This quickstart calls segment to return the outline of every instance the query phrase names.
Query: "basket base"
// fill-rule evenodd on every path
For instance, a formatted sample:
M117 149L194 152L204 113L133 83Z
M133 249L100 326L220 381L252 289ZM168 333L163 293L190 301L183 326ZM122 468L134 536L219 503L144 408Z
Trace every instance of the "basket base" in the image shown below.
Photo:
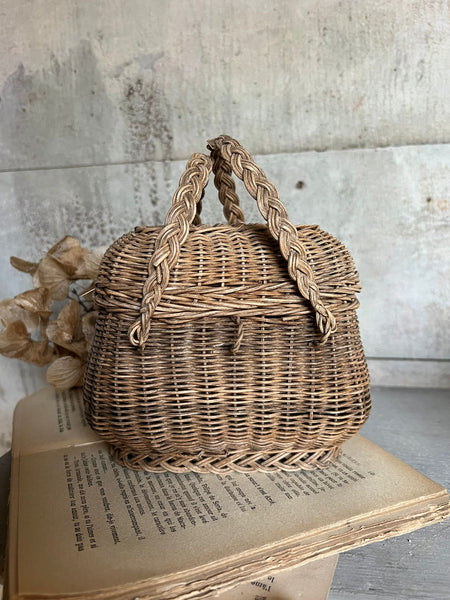
M178 453L170 455L148 455L144 453L135 453L119 447L110 446L110 451L114 461L129 469L151 472L162 472L167 471L177 473L195 472L200 473L215 473L219 474L232 471L244 473L254 471L266 472L283 471L311 470L325 468L337 460L341 453L340 446L308 452L255 452L235 451L224 454L214 455L206 455L202 454L192 455Z

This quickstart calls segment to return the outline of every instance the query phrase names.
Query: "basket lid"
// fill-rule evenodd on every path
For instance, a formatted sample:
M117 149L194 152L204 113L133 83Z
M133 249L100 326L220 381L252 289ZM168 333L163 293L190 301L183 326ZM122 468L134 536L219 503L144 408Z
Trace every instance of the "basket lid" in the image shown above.
M281 254L278 245L265 226L259 225L239 225L191 226L189 234L180 250L179 259L171 270L169 282L153 313L153 319L167 319L188 320L196 318L221 315L247 317L280 317L293 320L302 314L311 314L311 307L308 301L301 297L295 282L289 277L286 261ZM144 283L149 275L149 265L161 227L140 227L118 239L105 254L97 278L95 300L99 307L130 322L138 318L141 310ZM358 275L350 254L341 242L317 226L301 225L296 228L322 296L334 314L359 306L354 294L360 290Z

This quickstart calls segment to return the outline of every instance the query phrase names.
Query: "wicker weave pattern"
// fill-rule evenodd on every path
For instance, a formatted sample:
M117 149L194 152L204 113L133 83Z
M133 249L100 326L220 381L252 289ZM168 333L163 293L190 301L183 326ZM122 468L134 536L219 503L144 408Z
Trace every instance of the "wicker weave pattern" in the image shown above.
M336 326L334 317L323 303L312 271L306 258L306 251L299 238L295 228L289 220L285 209L279 199L277 190L248 154L238 143L227 136L222 136L208 143L212 148L221 152L223 158L227 159L234 173L243 180L248 191L254 198L273 238L279 242L280 250L287 263L287 268L290 275L297 284L300 294L310 302L315 311L317 325L322 334L321 343L325 343ZM153 314L169 282L170 272L178 261L180 250L188 235L189 225L193 223L196 217L196 204L201 198L201 192L209 176L211 168L210 160L203 155L196 154L191 158L182 177L164 226L157 238L153 256L149 263L149 275L144 284L141 315L130 329L130 342L143 348L148 338Z
M194 155L182 177L164 227L139 228L119 239L106 253L97 282L96 298L100 308L95 339L86 375L84 390L87 417L91 426L115 448L115 458L130 467L149 470L196 471L303 469L322 467L337 457L342 443L361 428L370 410L369 380L356 317L358 278L351 256L340 242L316 226L292 226L274 188L238 143L224 136L211 144L213 161L204 155ZM199 201L214 162L215 181L230 225L214 226L192 225L199 220ZM231 170L243 179L269 226L243 224L243 217L231 178Z
M319 468L324 468L337 459L341 453L340 448L335 447L328 451L304 452L289 452L269 453L265 452L251 453L244 451L227 453L223 455L175 455L167 460L161 461L160 456L152 457L144 453L138 454L114 448L112 452L114 459L125 467L136 470L145 470L153 472L169 471L179 473L192 472L203 473L211 472L219 474L225 473L231 470L242 473L254 471L270 472L279 471L313 470Z

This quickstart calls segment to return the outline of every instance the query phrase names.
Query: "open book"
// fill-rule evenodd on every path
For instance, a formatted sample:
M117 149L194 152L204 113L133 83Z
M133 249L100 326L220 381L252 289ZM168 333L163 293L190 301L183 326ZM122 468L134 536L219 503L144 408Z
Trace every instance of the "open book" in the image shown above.
M7 594L8 598L104 598L161 600L207 598L237 585L352 548L411 531L447 517L450 512L449 496L444 489L361 436L356 436L344 444L342 459L327 470L214 475L158 473L151 474L124 469L110 459L107 446L85 424L79 391L59 393L47 388L21 401L15 410L13 435Z

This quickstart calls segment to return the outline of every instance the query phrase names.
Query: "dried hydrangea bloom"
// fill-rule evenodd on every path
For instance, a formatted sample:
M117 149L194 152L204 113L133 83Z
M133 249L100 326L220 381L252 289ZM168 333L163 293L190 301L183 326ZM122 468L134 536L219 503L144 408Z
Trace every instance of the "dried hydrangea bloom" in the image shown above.
M82 385L84 375L85 365L81 359L69 355L67 356L60 357L53 361L47 370L46 377L47 381L56 388L62 390L80 386Z
M62 266L70 280L87 279L92 279L96 277L98 271L99 263L97 255L81 247L79 240L71 236L66 236L56 244L47 252L47 256L52 258Z
M61 301L67 298L71 281L96 278L103 251L91 252L81 247L79 240L71 236L65 236L50 249L39 263L32 263L16 257L11 257L10 261L12 266L21 271L30 273L33 277L33 287L38 288L45 288L49 290L50 297L54 300Z
M37 328L43 316L49 316L48 309L49 305L46 292L31 290L12 299L6 299L0 302L0 320L4 328L0 333L0 354L11 358L15 358L41 366L49 363L54 356L54 351L48 344L46 339L40 340L33 340L31 335Z
M87 354L87 346L82 327L81 316L81 308L79 304L76 300L72 300L69 304L64 307L56 319L49 322L46 331L49 340L58 346L84 359Z
M14 299L5 299L0 302L0 321L4 328L6 327L11 323L18 321L22 322L29 333L30 333L39 326L39 315L35 313L31 313L19 306Z
M22 272L28 273L32 275L35 273L39 263L37 263L26 261L14 256L10 256L10 264L16 269Z
M85 338L88 351L89 351L92 345L94 339L95 331L95 326L98 315L98 311L92 311L87 313L83 316L81 320L82 326L82 330Z
M15 321L7 325L0 333L0 353L7 357L19 359L23 361L32 363L39 366L43 366L49 363L54 357L54 350L49 346L47 341L33 341L23 321Z
M18 270L30 274L32 278L34 289L24 292L13 299L0 302L0 321L4 328L0 333L0 353L12 358L16 358L42 366L53 361L47 372L47 380L59 389L68 389L82 384L85 360L94 336L97 313L90 310L89 296L79 296L76 288L70 286L71 282L95 279L105 248L91 252L81 247L77 239L71 236L65 236L51 248L39 262L30 262L17 257L10 257L11 265ZM54 302L68 300L70 294L75 294L77 298L62 308L56 318L51 319Z
M15 321L8 324L0 333L0 352L7 357L16 358L21 354L28 344L30 336L25 325L22 321Z
M71 281L65 269L60 263L50 256L46 256L41 260L33 277L33 284L35 288L43 287L49 290L49 293L52 299L57 301L61 301L67 298L69 291L70 281Z
M45 320L46 320L50 317L52 310L52 304L49 291L47 288L40 287L21 293L14 298L14 302L21 308L31 314L35 314Z
M75 273L77 279L90 279L94 280L97 276L101 261L103 257L104 251L100 250L95 250L91 252L87 252L83 257L83 261L78 268Z

